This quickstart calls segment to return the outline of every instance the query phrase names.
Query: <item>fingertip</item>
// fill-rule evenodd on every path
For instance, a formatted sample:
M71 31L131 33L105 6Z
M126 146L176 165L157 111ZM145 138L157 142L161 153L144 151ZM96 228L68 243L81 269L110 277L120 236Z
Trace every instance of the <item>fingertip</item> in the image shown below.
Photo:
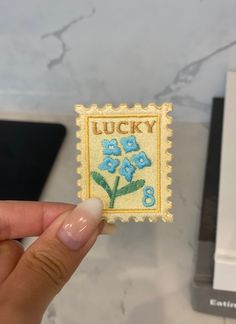
M100 218L102 217L103 203L99 198L91 198L86 200L85 200L81 203L77 205L76 210L84 210L96 218Z

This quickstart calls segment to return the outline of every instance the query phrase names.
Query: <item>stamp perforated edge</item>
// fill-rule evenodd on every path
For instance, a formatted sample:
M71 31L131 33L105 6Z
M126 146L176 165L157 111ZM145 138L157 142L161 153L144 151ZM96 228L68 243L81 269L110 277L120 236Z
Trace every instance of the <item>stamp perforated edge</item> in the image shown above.
M77 153L76 157L77 163L77 169L76 171L78 176L77 183L78 188L77 195L78 198L83 200L87 198L84 193L83 186L83 174L86 174L86 165L81 161L84 161L83 155L86 148L83 140L85 137L85 130L82 126L83 121L83 117L94 114L99 115L97 114L105 115L105 113L112 114L122 113L124 110L127 112L140 114L144 112L154 113L158 110L161 116L161 144L161 182L163 190L161 190L161 195L162 205L160 214L151 215L139 214L138 216L121 214L112 215L112 217L106 216L105 219L108 223L113 223L117 220L124 222L134 221L137 222L144 222L145 220L149 220L149 222L155 222L159 219L161 219L165 222L173 222L173 214L171 213L172 203L171 201L172 191L170 187L172 180L170 176L172 171L171 161L172 157L170 150L172 146L172 139L173 131L170 126L172 123L173 118L169 114L172 110L172 103L163 103L161 106L154 103L150 103L145 106L138 103L130 107L126 104L121 104L117 107L115 107L111 104L107 104L102 107L98 107L95 103L87 107L81 104L75 105L77 131L76 132L76 138L77 140L76 145Z

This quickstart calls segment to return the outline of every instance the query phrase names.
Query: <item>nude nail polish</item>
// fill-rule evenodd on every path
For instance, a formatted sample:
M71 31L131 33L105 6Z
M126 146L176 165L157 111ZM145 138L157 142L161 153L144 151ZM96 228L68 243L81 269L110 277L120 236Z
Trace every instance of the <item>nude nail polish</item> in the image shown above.
M71 250L78 250L85 245L90 238L93 233L97 228L102 219L102 212L103 206L101 200L95 198L91 198L79 204L69 215L65 220L59 230L57 234L58 239Z

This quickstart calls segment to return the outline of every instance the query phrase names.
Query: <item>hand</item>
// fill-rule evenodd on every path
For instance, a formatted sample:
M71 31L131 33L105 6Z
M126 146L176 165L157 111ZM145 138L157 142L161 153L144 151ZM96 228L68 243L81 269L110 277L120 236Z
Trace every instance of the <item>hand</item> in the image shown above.
M102 216L102 204L100 200L94 198L83 202L76 207L74 205L57 203L27 202L14 202L6 201L0 202L0 315L1 323L14 324L36 324L40 323L43 315L49 303L62 288L71 276L84 257L90 249L103 228ZM24 253L22 245L13 239L28 236L40 236Z

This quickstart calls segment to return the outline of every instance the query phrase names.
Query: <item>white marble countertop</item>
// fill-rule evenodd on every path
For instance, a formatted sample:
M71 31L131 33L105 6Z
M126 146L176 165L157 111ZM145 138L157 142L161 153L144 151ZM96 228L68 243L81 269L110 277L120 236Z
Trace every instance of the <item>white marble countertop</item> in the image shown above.
M174 126L173 169L173 210L175 218L174 224L165 224L160 222L156 224L145 223L141 224L132 223L128 224L118 223L117 231L111 236L101 236L92 250L61 293L53 301L44 317L43 324L75 324L79 323L88 324L141 324L145 323L172 324L198 324L202 322L212 324L226 324L235 323L235 320L231 320L199 313L193 311L191 306L190 287L193 274L195 259L205 163L208 129L206 124L182 122L176 122ZM67 136L44 191L42 200L76 202L75 145L73 116L25 115L11 115L3 114L1 118L53 121L61 122L67 126L68 132Z

